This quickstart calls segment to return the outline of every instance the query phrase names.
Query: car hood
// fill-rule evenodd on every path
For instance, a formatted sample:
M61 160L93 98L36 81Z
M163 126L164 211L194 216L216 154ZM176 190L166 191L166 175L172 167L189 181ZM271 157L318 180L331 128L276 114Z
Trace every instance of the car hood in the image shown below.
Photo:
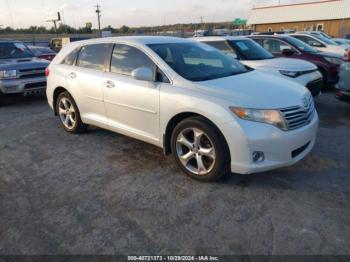
M45 60L36 58L25 58L21 59L0 59L0 70L16 70L27 69L46 68L49 64L49 62Z
M332 57L342 59L344 59L344 54L333 53L325 51L321 51L317 53L316 54L316 55L321 56Z
M303 96L310 93L304 86L286 79L256 71L252 71L247 73L237 75L218 79L200 82L196 83L196 86L202 91L209 95L219 97L223 99L230 100L233 106L261 109L272 109L283 108L302 105Z
M315 65L309 62L298 59L288 58L273 58L275 59L254 60L247 60L241 61L245 64L253 68L259 68L257 67L268 68L266 67L271 68L282 70L301 71L316 70L317 68Z

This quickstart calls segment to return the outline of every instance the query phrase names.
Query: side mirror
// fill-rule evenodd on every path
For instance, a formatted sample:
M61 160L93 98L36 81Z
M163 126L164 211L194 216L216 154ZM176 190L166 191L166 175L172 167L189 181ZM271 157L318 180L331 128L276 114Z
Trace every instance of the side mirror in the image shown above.
M295 50L291 49L283 49L282 52L283 55L288 56L293 56L291 55L295 54Z
M149 68L143 67L139 68L138 68L132 71L131 75L133 79L143 81L147 81L151 82L154 81L154 77L153 70Z

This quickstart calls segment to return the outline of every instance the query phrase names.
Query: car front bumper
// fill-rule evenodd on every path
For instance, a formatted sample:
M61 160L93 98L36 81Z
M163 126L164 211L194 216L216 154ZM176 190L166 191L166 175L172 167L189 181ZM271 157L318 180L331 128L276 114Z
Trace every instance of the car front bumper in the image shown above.
M46 89L46 77L39 77L41 78L35 77L37 78L17 79L12 79L0 80L0 91L4 94L16 94L20 93L24 94L42 91Z
M293 131L283 131L273 126L266 124L242 120L234 121L226 124L223 130L224 135L229 146L231 158L231 172L241 174L249 174L262 172L292 165L301 160L309 154L315 145L319 121L318 115L316 113L310 124ZM253 152L264 152L264 161L258 163L253 161Z

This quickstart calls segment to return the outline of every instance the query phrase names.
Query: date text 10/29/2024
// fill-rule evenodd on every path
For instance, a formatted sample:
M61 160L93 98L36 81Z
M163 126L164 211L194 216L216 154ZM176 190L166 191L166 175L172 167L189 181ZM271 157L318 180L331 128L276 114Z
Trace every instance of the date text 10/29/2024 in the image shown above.
M219 257L215 256L128 256L128 261L205 261L219 261Z

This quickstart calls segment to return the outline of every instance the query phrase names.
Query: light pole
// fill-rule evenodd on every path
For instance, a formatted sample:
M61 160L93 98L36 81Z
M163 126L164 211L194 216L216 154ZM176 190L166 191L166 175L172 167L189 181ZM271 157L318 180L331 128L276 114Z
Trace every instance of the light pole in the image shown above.
M96 12L98 20L98 28L100 35L101 33L101 22L100 24L101 14L100 5L97 4L96 7Z

